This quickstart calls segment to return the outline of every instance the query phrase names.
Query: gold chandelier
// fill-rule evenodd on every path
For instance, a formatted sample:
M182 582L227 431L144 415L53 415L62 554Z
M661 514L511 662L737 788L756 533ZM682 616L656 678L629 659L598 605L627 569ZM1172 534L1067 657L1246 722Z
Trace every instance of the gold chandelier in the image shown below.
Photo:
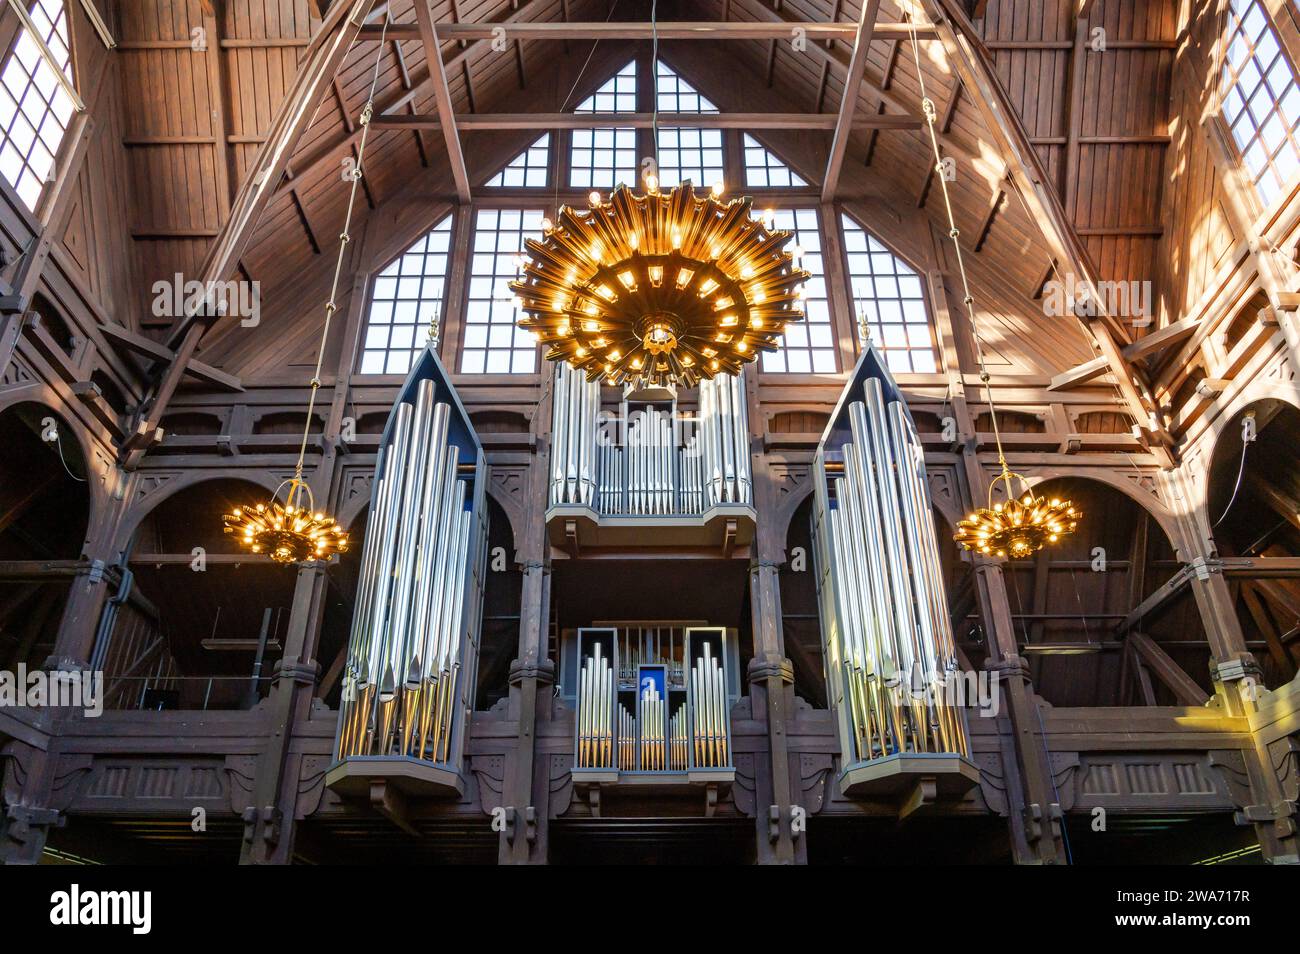
M315 510L314 499L307 483L296 477L282 483L268 503L258 503L251 508L237 507L224 516L225 532L235 535L239 543L254 553L265 553L275 562L285 564L327 559L335 552L342 553L347 551L347 533L332 518ZM278 500L280 490L287 486L288 490L283 504Z
M568 362L592 379L660 386L679 382L689 387L718 373L736 374L761 351L775 351L787 322L802 320L803 285L810 274L796 265L800 250L784 250L793 233L774 229L770 213L761 221L753 219L749 197L720 202L721 186L699 199L688 180L666 194L658 191L654 176L647 176L644 197L620 185L606 201L593 191L589 211L560 207L557 223L544 222L544 240L525 243L530 256L519 260L520 277L509 284L522 315L517 324L548 346L547 360Z
M348 550L348 535L334 519L316 510L313 493L303 477L305 455L318 392L321 386L320 376L331 320L337 309L337 293L350 236L350 228L359 185L363 174L363 165L387 28L391 21L387 12L384 19L367 100L358 119L362 129L358 145L355 164L350 173L351 183L330 292L324 308L324 318L314 375L310 382L310 394L303 434L293 476L277 487L269 502L237 507L223 516L224 532L233 535L241 546L256 554L266 553L274 562L287 565L326 560ZM280 491L287 487L284 503L280 503Z
M954 539L964 549L1002 558L1022 559L1075 530L1082 515L1068 500L1039 497L1030 490L1024 477L1011 471L1003 460L1003 472L990 483L988 507L978 509L959 522ZM1007 501L995 504L991 501L993 489L1000 481L1006 484ZM1026 491L1019 499L1013 493L1012 479L1019 479Z

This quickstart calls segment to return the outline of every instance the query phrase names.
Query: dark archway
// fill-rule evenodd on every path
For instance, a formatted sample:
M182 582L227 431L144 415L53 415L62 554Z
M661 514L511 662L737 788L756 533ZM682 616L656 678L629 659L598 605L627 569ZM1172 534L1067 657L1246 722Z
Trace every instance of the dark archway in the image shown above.
M817 708L826 708L828 704L822 639L811 533L812 496L808 496L794 512L788 528L785 547L786 563L781 567L780 578L783 642L793 669L795 693Z
M269 491L255 484L235 479L216 479L191 485L164 499L141 521L127 558L143 608L132 607L118 616L110 639L97 648L97 658L105 672L107 704L114 708L247 708L265 694L272 668L282 650L296 579L296 568L278 566L264 557L243 553L223 530L221 515L234 507L268 499ZM260 680L253 679L261 651Z
M1154 517L1133 498L1105 483L1071 476L1050 480L1034 488L1036 493L1070 499L1084 512L1077 531L1028 559L1003 564L1019 653L1028 659L1036 692L1056 706L1092 706L1197 704L1214 691L1209 674L1209 648L1195 601L1187 590L1155 612L1136 618L1130 614L1180 568L1171 544Z
M333 708L338 709L355 609L355 602L370 510L368 506L348 524L348 550L326 565L326 588L322 609L322 618L315 656L322 669L316 695Z
M1300 410L1278 400L1263 400L1239 411L1220 435L1209 467L1208 516L1216 549L1222 558L1247 557L1260 560L1300 558L1300 478L1295 469L1300 454ZM1300 572L1279 566L1257 575L1227 574L1239 621L1248 645L1263 668L1264 685L1273 689L1295 678L1300 659Z
M515 560L515 543L509 519L499 504L491 496L486 496L489 523L487 569L484 593L475 708L488 709L507 695L510 665L517 653L519 633L523 575Z
M0 668L12 671L20 664L36 668L52 653L71 582L87 541L91 501L86 460L71 428L52 409L37 403L21 403L0 412L0 532L0 559L7 569L0 577ZM51 572L38 572L38 566L50 564Z

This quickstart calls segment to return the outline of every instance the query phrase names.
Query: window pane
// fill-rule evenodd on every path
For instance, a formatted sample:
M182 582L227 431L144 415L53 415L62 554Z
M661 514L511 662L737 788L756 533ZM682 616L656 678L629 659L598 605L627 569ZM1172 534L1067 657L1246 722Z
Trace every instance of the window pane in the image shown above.
M1289 182L1300 166L1300 147L1297 136L1300 110L1294 71L1280 49L1277 38L1258 0L1230 0L1227 16L1227 47L1222 76L1223 93L1222 110L1250 177L1262 202L1268 204L1280 193L1282 184Z
M547 183L547 173L550 137L548 132L518 155L494 177L485 184L490 187L544 187Z
M763 354L762 369L765 373L835 372L837 368L833 350L814 350L814 347L833 340L829 307L826 294L822 260L822 238L818 214L815 209L784 209L773 212L775 229L794 232L794 236L785 249L793 250L797 247L803 253L796 262L812 276L805 286L807 296L803 303L804 321L787 325L783 343L777 352Z
M538 345L532 334L516 327L518 313L507 285L518 275L517 260L526 239L541 239L541 210L480 210L475 223L466 331L460 366L461 373L535 373Z
M871 342L884 356L888 367L895 372L934 372L937 359L936 344L920 278L914 270L846 215L841 215L841 224L847 256L848 271L854 307L855 323L861 346L862 321L866 323Z
M572 136L570 186L577 188L611 189L619 184L635 185L637 181L636 158L636 128L617 127L592 130L575 130ZM636 112L636 62L630 62L593 94L575 108L576 113Z
M449 214L428 233L382 270L373 283L360 364L360 374L406 374L425 346L431 323L440 319L445 295L447 256L453 219Z
M0 74L0 163L0 171L16 190L30 210L34 211L44 187L55 173L55 158L74 107L71 100L26 28L22 27ZM73 77L68 44L67 23L62 0L28 0L33 22L68 78Z

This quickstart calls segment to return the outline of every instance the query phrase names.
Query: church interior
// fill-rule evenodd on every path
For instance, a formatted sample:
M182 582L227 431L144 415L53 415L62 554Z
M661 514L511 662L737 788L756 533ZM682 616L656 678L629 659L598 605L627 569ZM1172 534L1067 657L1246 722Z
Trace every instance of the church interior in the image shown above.
M0 856L3 864L531 864L1252 865L1300 863L1300 4L1293 0L4 0L0 12Z

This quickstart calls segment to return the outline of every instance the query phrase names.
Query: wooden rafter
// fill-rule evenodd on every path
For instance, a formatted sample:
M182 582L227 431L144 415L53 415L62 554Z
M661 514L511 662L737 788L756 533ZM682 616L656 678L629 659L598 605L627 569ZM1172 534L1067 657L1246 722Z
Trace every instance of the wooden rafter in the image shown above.
M822 202L830 202L835 198L852 131L854 114L859 97L859 90L864 76L871 42L875 32L880 0L864 0L856 30L853 50L847 69L840 106L822 186Z
M578 22L536 21L506 24L484 23L449 23L440 25L438 33L444 39L462 41L491 39L502 36L511 41L612 40L649 40L656 36L661 40L790 40L793 29L801 29L809 42L839 39L849 40L857 36L858 24L850 22L824 22L791 20L785 27L772 22L704 21L625 22L615 21ZM875 33L880 38L904 37L909 34L908 23L878 23ZM389 26L389 35L404 40L419 40L419 31L411 24L398 24ZM917 33L924 38L934 38L933 28L927 24L918 24ZM378 27L367 27L361 35L371 38L378 33Z
M470 199L470 188L469 177L460 140L444 62L439 43L438 32L429 0L416 0L414 7L429 70L440 128L443 134L457 196L461 203L468 203Z
M539 129L581 129L605 127L636 128L652 128L655 124L682 128L831 130L837 128L837 115L829 113L662 113L650 113L460 113L453 118L459 131ZM440 127L441 118L426 114L383 115L373 120L376 129L411 129ZM889 130L919 129L920 121L908 116L892 114L859 117L854 123L856 127Z

